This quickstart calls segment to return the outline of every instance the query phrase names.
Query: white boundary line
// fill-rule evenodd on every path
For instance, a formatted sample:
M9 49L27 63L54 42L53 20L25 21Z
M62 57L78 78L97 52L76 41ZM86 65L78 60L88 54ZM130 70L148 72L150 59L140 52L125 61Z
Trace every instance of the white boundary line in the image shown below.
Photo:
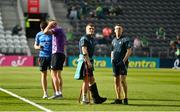
M46 108L33 102L29 100L19 96L11 92L0 87L0 91L4 92L12 96L21 100L34 106L46 112L53 112L53 111Z

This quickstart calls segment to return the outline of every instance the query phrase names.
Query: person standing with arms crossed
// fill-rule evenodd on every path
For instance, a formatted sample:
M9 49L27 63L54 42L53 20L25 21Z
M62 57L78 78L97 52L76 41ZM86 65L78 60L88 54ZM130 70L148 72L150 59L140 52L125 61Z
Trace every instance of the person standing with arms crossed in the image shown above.
M34 48L40 50L39 53L39 66L41 73L41 83L44 94L42 98L44 99L48 98L47 85L47 69L50 69L51 56L52 52L51 54L52 48L52 37L53 36L44 34L43 30L46 28L47 24L47 22L42 22L41 21L40 26L41 31L37 33L35 39Z
M66 41L66 36L62 28L58 26L56 21L54 20L50 20L47 27L45 28L44 32L45 34L49 34L53 36L52 41L52 49L51 66L51 74L53 81L53 82L55 89L55 93L52 97L48 98L51 99L62 98L63 97L62 92L62 88L63 82L62 78L61 73L63 69L63 65L65 60L65 55L64 53Z
M84 64L82 66L84 72L83 73L83 77L82 94L82 104L88 104L90 103L87 98L87 93L89 87L90 89L93 100L95 104L100 104L106 101L107 98L100 97L98 91L94 76L93 71L94 67L93 66L93 57L95 44L94 43L94 34L95 28L94 24L90 23L86 25L86 34L83 36L81 38L79 42L80 58L81 56L84 60ZM88 84L85 83L87 83L85 77L85 75L88 71Z
M121 95L122 89L123 89L125 96L124 102L123 103L126 105L128 105L128 98L127 94L128 90L126 78L127 75L128 59L132 52L131 46L129 38L126 37L122 35L123 33L123 26L119 24L118 24L114 26L115 37L112 41L111 61L112 63L114 75L114 83L116 95L116 97L115 101L110 104L122 104L122 101Z

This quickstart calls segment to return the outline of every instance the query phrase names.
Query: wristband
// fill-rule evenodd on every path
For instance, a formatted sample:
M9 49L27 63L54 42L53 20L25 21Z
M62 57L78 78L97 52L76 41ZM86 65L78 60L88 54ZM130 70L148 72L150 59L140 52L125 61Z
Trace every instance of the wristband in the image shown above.
M83 54L83 56L86 56L88 54Z
M43 50L44 47L42 46L40 46L40 50Z

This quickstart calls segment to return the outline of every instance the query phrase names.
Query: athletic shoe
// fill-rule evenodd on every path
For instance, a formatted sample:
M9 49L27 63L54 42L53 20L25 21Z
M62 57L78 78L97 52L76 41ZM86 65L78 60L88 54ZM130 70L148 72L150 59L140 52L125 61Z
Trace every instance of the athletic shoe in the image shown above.
M128 105L128 98L125 98L124 100L124 104L127 105Z
M63 98L63 95L61 94L59 95L54 95L48 98L49 99L59 99Z
M97 97L96 99L94 98L93 100L95 104L101 104L107 100L107 98L101 97Z
M48 97L48 95L46 94L45 95L44 94L42 98L44 99L47 99Z
M116 99L115 98L114 102L110 103L113 104L122 104L122 100Z
M81 101L81 104L86 105L90 103L89 101Z

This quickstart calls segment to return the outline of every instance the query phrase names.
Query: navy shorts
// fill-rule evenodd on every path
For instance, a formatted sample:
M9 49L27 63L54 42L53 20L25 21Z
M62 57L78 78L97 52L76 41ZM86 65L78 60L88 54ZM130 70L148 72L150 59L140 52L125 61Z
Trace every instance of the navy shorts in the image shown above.
M83 69L82 73L83 71L83 76L84 78L87 73L89 77L90 77L94 76L93 71L94 71L94 67L90 68L87 68L85 64L85 61L82 66L82 71ZM92 64L94 63L92 62L91 62Z
M63 70L63 66L65 59L65 55L62 53L54 53L56 54L52 54L51 61L51 69L54 70Z
M50 57L39 57L38 61L39 63L39 67L40 71L47 71L47 69L50 69L50 65L51 59Z
M114 76L125 75L127 75L127 71L128 65L129 62L127 60L125 64L122 60L121 60L117 61L113 61L112 64Z

